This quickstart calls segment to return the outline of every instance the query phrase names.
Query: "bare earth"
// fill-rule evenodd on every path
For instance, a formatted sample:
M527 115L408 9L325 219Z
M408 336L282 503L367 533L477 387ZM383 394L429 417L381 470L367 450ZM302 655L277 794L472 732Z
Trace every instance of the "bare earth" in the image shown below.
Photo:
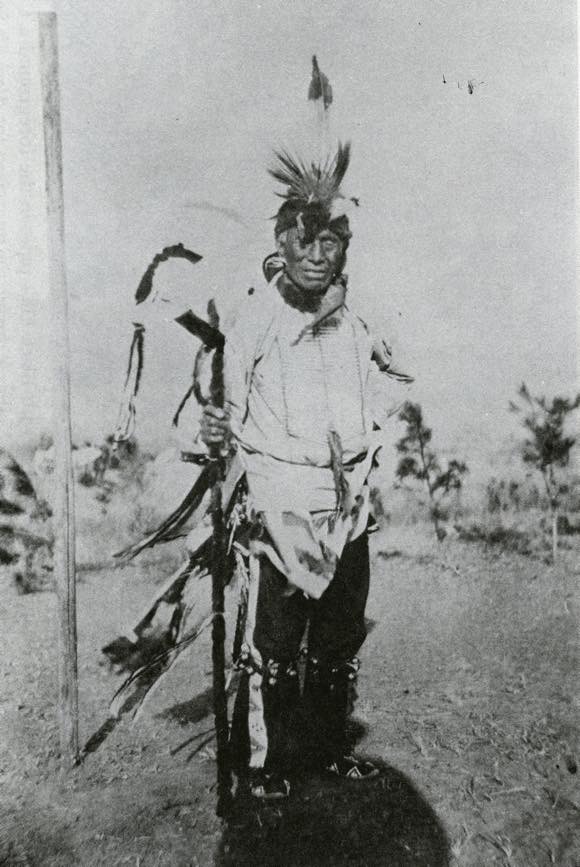
M133 865L139 867L202 865L375 865L415 867L511 865L515 867L580 867L580 836L578 643L580 558L577 540L554 567L537 559L452 540L439 546L431 540L429 527L412 528L384 530L373 538L375 556L374 581L368 614L373 626L363 652L357 717L361 724L359 752L378 758L382 774L372 782L348 783L314 777L297 779L289 802L257 808L240 797L227 827L215 815L215 765L207 700L191 700L209 686L210 655L207 640L197 646L194 657L179 662L146 704L135 722L124 720L76 770L59 776L56 710L56 608L52 592L18 597L5 590L0 608L1 657L0 662L1 776L0 865ZM81 737L84 743L106 720L108 703L120 680L104 663L98 649L141 612L159 579L158 569L138 567L82 573L79 588L79 641Z

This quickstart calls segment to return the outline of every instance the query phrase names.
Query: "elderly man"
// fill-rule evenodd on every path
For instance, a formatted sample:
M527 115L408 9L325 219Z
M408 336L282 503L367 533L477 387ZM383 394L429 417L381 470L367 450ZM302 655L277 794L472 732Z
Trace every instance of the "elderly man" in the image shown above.
M356 656L366 636L364 612L369 588L368 526L370 521L368 477L379 446L367 388L372 367L402 381L409 377L393 372L387 344L373 339L364 323L346 305L347 284L344 269L351 234L340 187L349 162L349 145L339 146L337 156L324 166L308 166L282 152L271 174L287 188L274 225L277 252L264 261L267 283L253 293L226 336L226 408L205 407L200 434L205 444L230 443L243 465L247 486L246 516L251 526L248 545L249 571L245 618L237 662L244 672L234 715L234 737L250 768L250 790L255 797L272 798L288 796L290 720L310 762L349 779L364 779L376 774L376 767L351 755L346 727L360 661ZM307 656L303 692L300 696L297 662L307 634Z

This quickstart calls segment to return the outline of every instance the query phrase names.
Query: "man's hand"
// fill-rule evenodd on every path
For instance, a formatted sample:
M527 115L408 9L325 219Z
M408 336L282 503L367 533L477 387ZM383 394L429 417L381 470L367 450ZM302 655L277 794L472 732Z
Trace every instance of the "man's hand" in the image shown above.
M224 410L210 404L204 407L200 424L200 435L203 442L208 446L216 444L223 445L231 438L231 430L229 418Z

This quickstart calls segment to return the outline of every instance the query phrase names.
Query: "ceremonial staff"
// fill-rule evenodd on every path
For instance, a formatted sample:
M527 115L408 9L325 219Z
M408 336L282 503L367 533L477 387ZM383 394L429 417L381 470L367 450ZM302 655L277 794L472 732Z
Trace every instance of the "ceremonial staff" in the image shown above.
M225 462L221 443L209 445L210 459L217 462L217 476L211 491L212 541L212 612L213 616L212 633L213 698L217 748L217 816L225 817L231 802L232 779L229 752L229 735L225 671L225 638L224 593L226 570L226 538L222 497L222 484L225 474ZM225 393L224 380L224 338L218 328L219 319L214 303L210 301L208 307L209 325L189 311L176 318L177 322L203 341L206 348L213 349L212 370L210 389L210 398L213 406L223 409Z
M209 447L209 462L180 507L146 540L121 553L132 558L141 550L165 538L165 533L182 526L198 505L205 488L211 484L210 510L212 517L212 532L210 566L212 581L212 643L213 699L217 747L217 814L222 817L226 816L232 797L232 778L229 754L229 732L225 669L225 639L224 594L227 572L226 533L223 512L222 483L225 476L225 457L218 443ZM188 310L174 320L201 341L206 351L213 351L209 400L216 407L223 408L225 391L224 380L224 349L225 339L219 328L219 318L213 299L208 304L208 322ZM116 442L126 440L133 431L136 411L134 402L139 389L143 363L143 349L144 327L141 322L134 322L135 331L131 349L126 381L126 393L115 437ZM172 258L182 258L195 265L202 259L200 255L186 248L180 243L165 248L154 258L141 279L135 298L139 306L153 294L153 279L158 265ZM203 402L204 398L197 388L191 387L182 401L174 420L174 424L192 392Z

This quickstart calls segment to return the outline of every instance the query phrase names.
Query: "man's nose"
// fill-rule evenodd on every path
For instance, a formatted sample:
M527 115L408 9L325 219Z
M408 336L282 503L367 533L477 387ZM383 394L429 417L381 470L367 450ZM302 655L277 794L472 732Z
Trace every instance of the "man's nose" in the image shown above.
M308 254L308 258L311 262L316 263L321 263L324 259L322 246L319 239L315 239L309 246Z

